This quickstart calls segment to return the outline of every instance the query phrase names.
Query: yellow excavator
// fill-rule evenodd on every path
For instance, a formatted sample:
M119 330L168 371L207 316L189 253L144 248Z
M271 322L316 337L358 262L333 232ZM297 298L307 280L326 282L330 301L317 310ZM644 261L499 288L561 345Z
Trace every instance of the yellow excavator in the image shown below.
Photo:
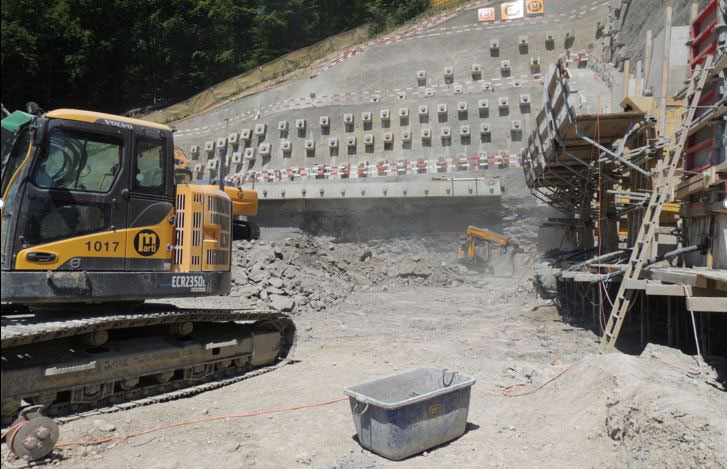
M483 260L488 260L491 256L492 244L499 246L503 252L509 247L518 245L509 238L505 236L486 229L469 226L466 230L466 239L464 244L460 248L458 258L469 260L483 259L477 252L477 240L484 241L487 248L487 255Z
M517 242L505 236L487 229L470 226L466 229L465 237L465 241L460 247L458 253L458 258L464 262L471 264L482 263L488 263L492 256L492 249L493 245L498 246L503 254L510 250L510 257L514 274L514 255L520 252L520 247ZM484 242L486 249L486 255L482 256L478 251L478 242Z
M186 158L175 149L172 129L165 125L108 114L63 108L46 113L32 105L27 112L15 111L2 119L1 254L2 348L2 423L7 426L28 405L42 405L50 416L72 416L102 408L111 411L184 396L249 376L252 369L266 369L283 361L294 343L295 327L286 314L253 312L248 309L180 309L168 303L143 304L151 300L228 294L230 290L232 245L235 217L257 212L257 193L239 188L192 183L185 175Z

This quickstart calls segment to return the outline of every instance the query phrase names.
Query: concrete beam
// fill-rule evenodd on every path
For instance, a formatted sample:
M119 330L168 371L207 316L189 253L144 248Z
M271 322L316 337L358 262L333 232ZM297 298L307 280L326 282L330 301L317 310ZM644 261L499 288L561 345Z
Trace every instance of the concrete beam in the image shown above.
M411 177L406 179L402 177L380 178L369 181L359 179L337 180L313 180L254 184L252 188L258 192L260 200L334 199L409 198L472 197L499 197L502 193L500 178L486 177L440 177L432 176L428 178Z

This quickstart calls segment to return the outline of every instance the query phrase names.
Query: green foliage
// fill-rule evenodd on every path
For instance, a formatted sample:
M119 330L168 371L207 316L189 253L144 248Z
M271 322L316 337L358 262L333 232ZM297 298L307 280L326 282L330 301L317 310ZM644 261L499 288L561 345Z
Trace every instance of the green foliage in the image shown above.
M430 0L54 0L2 0L1 39L2 101L9 110L19 108L32 99L46 109L73 107L119 113L137 107L177 102L229 77L246 71L280 56L368 22L372 23L374 31L382 31L418 15L429 7Z

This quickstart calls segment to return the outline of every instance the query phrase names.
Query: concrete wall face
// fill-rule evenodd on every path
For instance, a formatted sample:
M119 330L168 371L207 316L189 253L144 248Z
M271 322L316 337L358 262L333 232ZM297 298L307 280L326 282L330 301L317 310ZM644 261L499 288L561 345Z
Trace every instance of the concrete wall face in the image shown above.
M525 136L531 132L535 109L542 93L539 73L565 53L585 51L594 39L596 19L606 15L605 3L564 0L547 5L545 16L494 24L478 24L476 9L468 10L448 20L405 38L395 38L372 47L308 79L296 80L178 123L177 142L187 154L194 145L204 148L205 142L249 129L254 133L250 139L239 138L236 146L229 145L226 169L233 173L242 170L246 161L250 170L280 169L381 161L448 159L501 153L516 154L525 146ZM191 159L202 170L197 177L217 177L207 169L217 154L202 151ZM265 124L265 134L254 135L255 125ZM418 112L421 105L429 108L426 114ZM321 118L328 119L328 125L320 126ZM446 106L446 112L437 112L440 106ZM352 123L344 122L347 115L352 117ZM235 151L241 154L233 160Z
M688 61L689 51L686 44L689 37L689 26L671 27L671 34L669 64L668 91L668 96L673 96L684 87L684 83L688 76ZM651 88L655 96L660 95L662 83L662 72L661 59L664 55L664 32L663 30L654 38L653 55L655 61L645 82L645 88Z

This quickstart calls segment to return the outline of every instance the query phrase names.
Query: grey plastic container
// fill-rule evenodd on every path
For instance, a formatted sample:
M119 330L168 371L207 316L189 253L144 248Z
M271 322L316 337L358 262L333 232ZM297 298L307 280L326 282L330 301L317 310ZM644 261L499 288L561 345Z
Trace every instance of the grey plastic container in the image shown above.
M429 367L424 367L345 388L344 392L349 398L358 440L363 447L389 459L400 460L457 438L465 432L469 407L471 387L476 379L460 373Z

